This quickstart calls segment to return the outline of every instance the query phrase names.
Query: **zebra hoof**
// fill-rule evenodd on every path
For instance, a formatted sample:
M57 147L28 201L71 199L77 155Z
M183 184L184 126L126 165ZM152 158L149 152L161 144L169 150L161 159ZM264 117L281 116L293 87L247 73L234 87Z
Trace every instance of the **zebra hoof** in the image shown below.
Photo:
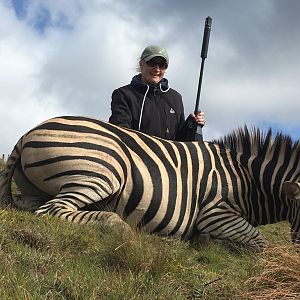
M204 233L196 232L191 238L191 242L194 244L201 245L206 244L211 240L211 236L210 233Z

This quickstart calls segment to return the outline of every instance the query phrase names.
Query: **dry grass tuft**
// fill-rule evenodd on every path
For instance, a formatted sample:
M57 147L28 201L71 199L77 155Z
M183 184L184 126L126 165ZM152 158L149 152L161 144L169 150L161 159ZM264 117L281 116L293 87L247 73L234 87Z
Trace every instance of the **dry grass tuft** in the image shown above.
M298 249L293 245L275 245L270 247L260 255L258 263L262 266L262 272L257 276L251 278L246 282L247 286L250 286L249 291L243 293L243 298L248 299L262 300L289 299L300 299L300 265L299 252L300 248Z

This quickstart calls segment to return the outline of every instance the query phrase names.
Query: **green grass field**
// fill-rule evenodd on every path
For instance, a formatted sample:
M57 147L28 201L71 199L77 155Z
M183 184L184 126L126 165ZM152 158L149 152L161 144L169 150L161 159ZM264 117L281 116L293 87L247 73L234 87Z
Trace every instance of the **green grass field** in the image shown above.
M290 243L289 226L285 222L266 226L261 228L271 244L264 253L254 253L240 247L227 247L223 245L212 243L202 246L196 246L173 238L164 238L140 232L134 232L126 235L116 229L104 229L97 226L72 224L52 217L37 217L29 213L6 209L0 211L0 299L143 299L288 299L300 299L300 266L299 251Z
M170 238L164 238L137 232L125 237L121 232L114 230L104 230L96 226L72 224L52 217L36 217L28 213L11 210L2 210L0 214L0 299L300 299L300 267L299 254L288 240L288 227L285 223L268 226L262 229L272 244L264 253L251 253L242 248L230 248L212 243L201 247Z

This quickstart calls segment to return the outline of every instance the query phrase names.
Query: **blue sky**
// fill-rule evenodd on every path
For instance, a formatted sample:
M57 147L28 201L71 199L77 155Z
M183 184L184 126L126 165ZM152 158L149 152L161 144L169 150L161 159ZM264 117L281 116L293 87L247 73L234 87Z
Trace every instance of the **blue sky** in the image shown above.
M205 140L217 138L244 124L266 128L270 127L292 136L293 140L300 139L300 124L298 115L300 110L299 94L300 62L299 58L300 48L299 30L300 26L300 1L294 0L225 0L164 0L141 1L137 0L11 0L0 0L0 94L2 106L0 124L1 152L9 153L19 137L34 126L48 118L60 115L83 115L108 120L110 113L110 97L113 90L128 83L135 74L138 58L144 47L150 44L159 44L167 48L171 62L166 75L171 86L182 94L187 115L194 109L200 65L200 56L204 22L206 16L211 16L213 20L208 56L205 65L200 103L206 115L207 124L203 130Z
M49 27L56 27L60 30L65 29L72 29L72 25L68 23L68 17L61 11L58 15L54 21L52 18L52 13L51 8L47 5L47 1L42 1L20 0L12 0L12 6L14 10L16 17L26 23L42 35ZM32 7L35 9L32 12Z
M29 0L12 0L12 4L15 11L17 17L21 19L22 19L26 18L29 2Z

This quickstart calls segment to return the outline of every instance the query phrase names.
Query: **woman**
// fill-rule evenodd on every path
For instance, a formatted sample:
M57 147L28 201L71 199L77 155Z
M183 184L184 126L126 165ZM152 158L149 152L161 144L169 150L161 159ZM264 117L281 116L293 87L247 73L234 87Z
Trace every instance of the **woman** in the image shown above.
M169 58L166 49L159 46L152 45L145 48L141 55L139 63L139 74L133 77L130 84L119 88L113 91L111 106L112 114L109 120L110 123L140 131L147 134L165 139L183 141L187 141L187 127L185 124L184 111L182 97L178 92L170 88L167 80L164 76L169 63ZM202 112L195 116L191 114L197 124L203 126L205 125L204 113Z

